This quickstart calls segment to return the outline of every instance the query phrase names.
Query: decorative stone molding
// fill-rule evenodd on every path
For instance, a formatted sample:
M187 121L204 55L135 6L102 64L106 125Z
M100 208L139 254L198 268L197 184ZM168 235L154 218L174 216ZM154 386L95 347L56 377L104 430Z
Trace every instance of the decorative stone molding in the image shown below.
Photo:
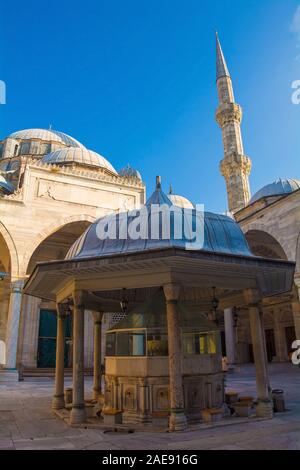
M24 186L22 186L22 187L13 192L12 194L8 195L2 197L2 199L10 201L20 201L22 202L24 198Z
M144 188L144 184L139 178L135 177L123 177L114 175L109 173L104 169L100 168L95 170L89 169L75 165L61 165L54 165L41 162L34 159L30 159L29 162L31 167L46 170L52 172L58 173L64 175L73 175L82 177L94 180L98 180L115 184L124 185L131 187L138 188Z
M220 163L220 171L222 175L226 178L230 177L238 172L242 173L245 178L249 176L251 171L252 165L250 158L244 155L240 155L236 153L231 154L226 156Z
M242 118L242 109L239 104L233 103L225 103L220 105L216 112L216 120L220 127L222 128L227 124L233 122L237 122L235 123L241 124Z

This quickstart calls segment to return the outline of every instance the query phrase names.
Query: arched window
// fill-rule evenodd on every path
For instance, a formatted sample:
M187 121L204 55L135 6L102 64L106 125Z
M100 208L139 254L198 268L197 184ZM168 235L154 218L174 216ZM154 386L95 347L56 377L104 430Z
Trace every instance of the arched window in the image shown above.
M18 152L18 145L16 144L14 148L14 156L17 156Z

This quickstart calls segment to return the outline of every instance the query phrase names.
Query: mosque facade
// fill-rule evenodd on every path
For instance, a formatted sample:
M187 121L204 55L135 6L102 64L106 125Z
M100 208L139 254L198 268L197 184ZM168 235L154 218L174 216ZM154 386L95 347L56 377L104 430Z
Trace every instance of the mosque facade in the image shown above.
M50 129L31 129L14 132L0 142L0 365L0 379L21 369L28 373L38 373L55 366L56 331L56 302L22 294L22 289L38 262L64 260L69 250L91 224L104 215L128 211L141 206L145 201L145 186L138 171L128 166L117 172L106 158L87 148L75 139L63 133ZM219 41L217 37L217 85L219 104L215 117L221 129L225 156L220 163L220 170L225 180L228 198L228 209L244 233L251 251L255 256L296 262L296 267L293 290L289 293L274 295L263 307L266 350L269 361L288 361L293 340L300 337L300 180L293 178L281 178L263 188L251 197L249 178L251 170L251 160L244 152L241 129L242 109L235 101L232 80ZM224 326L226 347L223 351L231 364L253 361L253 351L248 310L238 306L224 309ZM86 369L91 366L93 358L93 311L84 316L86 338L84 354ZM72 366L72 327L68 324L65 339L65 367ZM102 336L123 318L122 312L113 315L105 314L102 320ZM182 196L171 194L167 197L176 206L189 209L194 205Z
M132 209L144 202L145 190L140 174L129 166L118 172L105 158L93 151L89 150L77 141L63 133L52 130L32 129L13 133L0 143L0 184L2 195L0 199L0 270L2 279L0 283L1 313L0 320L1 362L9 370L20 366L25 369L54 367L55 359L55 305L22 295L22 286L37 262L63 259L70 247L87 227L98 218L107 214ZM92 356L92 346L86 350L86 361L87 367ZM91 322L87 316L86 335L90 334Z

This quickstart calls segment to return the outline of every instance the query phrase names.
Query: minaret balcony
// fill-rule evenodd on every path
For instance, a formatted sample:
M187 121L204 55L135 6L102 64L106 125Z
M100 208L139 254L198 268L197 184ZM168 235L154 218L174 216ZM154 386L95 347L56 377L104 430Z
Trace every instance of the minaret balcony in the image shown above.
M223 128L226 124L234 122L236 122L240 124L242 120L242 110L241 106L235 103L224 103L219 106L216 112L216 120L221 128Z

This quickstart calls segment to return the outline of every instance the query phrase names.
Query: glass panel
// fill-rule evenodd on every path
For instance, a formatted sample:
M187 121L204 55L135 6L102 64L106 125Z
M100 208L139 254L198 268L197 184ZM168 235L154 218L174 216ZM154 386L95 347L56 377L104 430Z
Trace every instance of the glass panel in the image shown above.
M23 142L22 144L21 142L20 154L28 154L30 149L30 142Z
M145 356L145 332L117 332L116 351L116 356Z
M165 334L148 334L147 337L147 355L150 356L167 356L168 354L168 344L167 335Z
M208 353L211 354L216 354L217 352L217 345L216 338L214 333L211 333L207 335L208 341Z
M214 332L210 333L183 333L183 350L184 354L192 355L203 354L216 354L220 351L219 338L219 333Z
M195 354L195 339L194 334L184 334L183 337L183 348L184 354Z
M115 349L116 337L115 333L110 333L106 334L106 355L109 356L115 356Z
M207 341L206 335L202 334L198 335L197 333L196 337L199 345L199 349L197 350L197 354L206 354L206 349L207 351L206 345Z
M33 154L39 154L40 152L40 143L36 141L31 141L30 153Z
M136 356L140 356L145 355L144 346L144 335L142 334L134 334L132 337L132 355Z

